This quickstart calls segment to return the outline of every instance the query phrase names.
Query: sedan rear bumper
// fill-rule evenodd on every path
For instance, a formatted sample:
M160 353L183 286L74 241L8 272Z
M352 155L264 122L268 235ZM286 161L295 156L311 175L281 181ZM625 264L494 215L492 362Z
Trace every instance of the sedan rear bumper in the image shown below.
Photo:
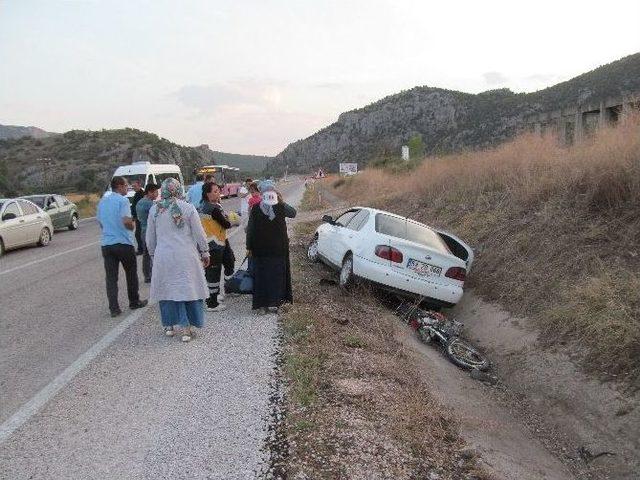
M356 276L372 282L384 289L393 291L401 295L421 296L440 304L443 306L452 306L458 303L463 294L463 290L462 286L448 284L444 285L428 278L422 279L416 279L387 266L379 264L358 256L354 256L353 272Z

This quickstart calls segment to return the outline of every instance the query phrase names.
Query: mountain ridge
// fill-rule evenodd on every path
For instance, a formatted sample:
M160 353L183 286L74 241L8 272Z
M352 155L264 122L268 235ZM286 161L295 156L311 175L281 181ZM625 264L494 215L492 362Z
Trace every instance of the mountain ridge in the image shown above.
M244 175L260 174L270 157L226 153L212 150L206 144L193 147L180 145L152 133L130 128L94 131L82 130L72 130L61 134L38 138L29 136L0 140L0 197L39 192L43 190L95 192L104 190L116 167L136 161L149 161L153 163L172 163L180 166L186 181L191 181L195 167L210 164L226 164L239 167Z
M640 53L636 53L542 90L528 93L514 93L507 89L491 90L476 94L425 86L416 87L385 97L370 104L341 114L336 121L308 137L290 144L271 161L267 168L276 173L282 172L288 166L290 171L309 172L319 167L336 172L339 162L357 162L366 164L378 156L398 155L402 144L406 144L410 138L417 135L421 137L427 154L448 153L465 149L489 147L514 137L523 128L523 120L527 115L564 108L601 99L640 91Z
M2 125L1 125L0 123L0 140L11 139L18 139L23 137L44 138L55 135L60 135L57 133L49 132L37 127L31 126Z

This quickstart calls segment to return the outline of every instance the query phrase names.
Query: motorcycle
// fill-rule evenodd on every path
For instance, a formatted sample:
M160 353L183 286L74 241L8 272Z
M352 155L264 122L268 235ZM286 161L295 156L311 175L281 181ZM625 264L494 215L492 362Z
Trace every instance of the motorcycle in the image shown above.
M448 358L455 364L463 369L486 371L489 367L489 362L480 352L460 338L463 324L454 319L450 320L441 313L433 311L420 309L418 305L403 301L396 309L395 313L413 328L423 343L438 342L444 349Z

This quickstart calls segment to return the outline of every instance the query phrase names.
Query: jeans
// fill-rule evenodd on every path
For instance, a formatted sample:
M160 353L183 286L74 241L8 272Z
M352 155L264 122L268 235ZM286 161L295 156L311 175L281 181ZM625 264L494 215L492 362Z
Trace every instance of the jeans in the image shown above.
M168 301L160 300L159 304L162 326L167 327L179 326L183 328L190 326L201 328L204 324L204 309L202 300L190 301Z
M137 264L135 251L133 245L119 244L115 244L102 247L102 252L106 275L106 288L110 311L114 312L119 310L118 295L118 285L119 265L121 262L125 272L128 297L130 306L139 303L139 289L137 273Z

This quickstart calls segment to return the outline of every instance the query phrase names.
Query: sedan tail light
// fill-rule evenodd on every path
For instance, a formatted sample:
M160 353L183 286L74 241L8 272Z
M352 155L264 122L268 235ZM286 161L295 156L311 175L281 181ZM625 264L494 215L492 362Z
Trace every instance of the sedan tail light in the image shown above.
M450 278L464 282L466 279L466 270L465 268L457 267L450 267L445 274L446 277Z
M379 257L390 261L396 263L403 263L403 255L400 251L395 248L385 245L378 245L375 249L375 255Z

